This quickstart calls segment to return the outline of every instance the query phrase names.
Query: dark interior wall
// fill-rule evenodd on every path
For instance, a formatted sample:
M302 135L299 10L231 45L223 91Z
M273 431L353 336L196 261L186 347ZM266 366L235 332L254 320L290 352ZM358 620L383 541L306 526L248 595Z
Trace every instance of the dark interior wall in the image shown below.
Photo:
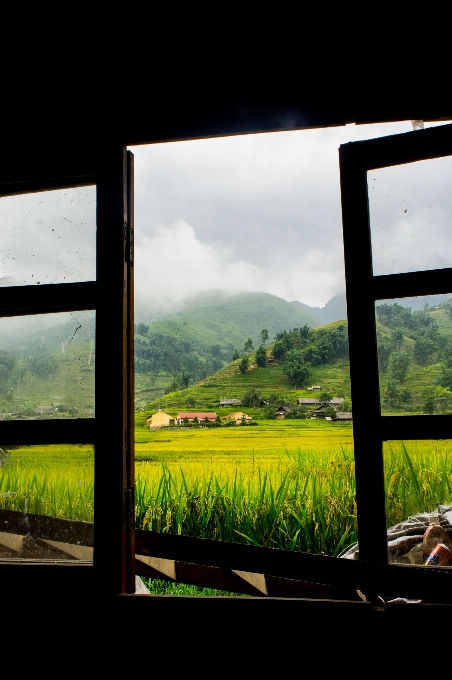
M39 72L15 73L11 70L4 78L2 107L0 183L49 176L62 171L68 158L77 159L83 173L100 148L113 142L129 145L204 137L341 125L351 122L360 123L416 119L432 120L452 115L452 105L444 80L444 68L430 69L425 62L413 69L406 57L373 65L363 61L359 68L352 62L327 54L318 62L311 60L271 69L257 66L204 71L192 67L175 71L171 66L154 69L150 63L127 69L123 66L100 69L75 68L58 74L46 69Z

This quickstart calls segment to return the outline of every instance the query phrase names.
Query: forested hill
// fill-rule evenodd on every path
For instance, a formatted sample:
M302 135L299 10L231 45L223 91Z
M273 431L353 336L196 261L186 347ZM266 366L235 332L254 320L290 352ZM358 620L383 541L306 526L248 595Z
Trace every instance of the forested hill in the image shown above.
M269 342L273 341L277 333L289 328L308 326L312 328L319 326L320 322L316 317L299 306L272 295L264 293L246 293L234 295L212 293L186 303L182 310L149 324L137 324L136 329L136 369L139 374L157 374L161 372L174 376L183 372L190 374L190 382L197 382L218 370L230 362L235 351L243 354L245 343L249 338L257 349L261 341L261 331L267 329Z

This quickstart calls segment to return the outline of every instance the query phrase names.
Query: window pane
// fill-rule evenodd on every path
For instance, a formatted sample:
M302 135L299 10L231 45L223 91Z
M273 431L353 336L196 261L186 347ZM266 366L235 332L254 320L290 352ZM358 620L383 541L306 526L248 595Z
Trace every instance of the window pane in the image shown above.
M379 365L381 408L383 414L437 414L450 413L452 409L452 294L378 301L376 308L377 341Z
M93 557L93 501L94 453L92 445L57 444L52 445L0 447L0 559L67 560L78 560L91 561Z
M378 275L443 268L452 266L452 248L450 236L450 227L452 220L452 157L445 157L368 171L369 205L374 274Z
M90 186L5 197L0 198L0 285L9 286L87 281L96 279L95 259L96 237L96 186Z
M80 312L4 318L0 319L0 419L85 418L94 416L95 317L95 311Z
M422 565L436 547L436 554L443 559L441 566L452 566L452 440L430 441L384 442L384 455L388 541L388 554L390 562Z

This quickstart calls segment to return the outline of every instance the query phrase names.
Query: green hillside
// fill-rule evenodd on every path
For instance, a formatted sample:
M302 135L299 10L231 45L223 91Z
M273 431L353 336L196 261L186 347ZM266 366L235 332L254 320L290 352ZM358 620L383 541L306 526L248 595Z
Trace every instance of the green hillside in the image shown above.
M314 397L313 392L306 389L309 385L316 384L321 385L323 390L330 392L335 396L350 397L349 361L345 347L341 349L343 355L334 360L310 366L311 375L303 388L294 387L284 373L281 359L264 367L258 367L256 363L256 351L249 355L250 368L243 374L239 370L240 359L236 360L200 382L185 389L173 391L163 396L149 407L164 408L173 413L179 410L189 410L195 408L201 410L217 410L220 399L242 399L245 394L251 390L256 390L265 401L277 394L281 401L287 400L295 402L298 397ZM316 347L320 350L327 337L346 334L346 321L332 323L310 331L305 339L311 350ZM273 353L277 353L277 345L286 342L291 346L297 341L302 342L298 327L295 332L283 332L278 334L278 340L266 348L267 358L273 358Z
M51 314L43 316L3 319L0 337L0 414L14 413L26 416L37 416L36 407L59 404L59 411L54 413L69 412L77 413L74 409L90 410L94 409L95 321L95 312ZM93 414L84 412L85 416Z
M186 374L189 384L197 383L229 364L235 351L243 355L245 343L249 337L256 348L260 343L260 332L267 328L270 343L276 334L286 329L308 325L312 328L320 325L318 319L300 307L275 296L263 293L247 293L235 295L227 295L220 293L209 293L187 303L181 311L149 324L136 324L136 366L137 404L142 406L150 400L160 397L171 383L174 389L182 385L181 375Z
M397 304L381 305L377 310L377 322L382 412L387 414L406 413L450 412L452 408L452 300L414 312ZM300 337L299 328L279 334L277 340L266 348L268 357L278 356L277 363L260 368L256 364L256 353L249 354L250 368L242 375L239 369L240 360L236 360L194 385L162 395L158 403L149 404L147 411L157 405L174 411L194 408L216 410L220 399L240 399L253 388L264 398L276 394L293 402L299 397L313 397L313 392L294 387L282 370L283 353L291 347L299 348L309 363L311 375L303 387L315 384L336 396L350 397L349 361L343 346L338 348L338 356L327 357L332 340L342 337L347 325L347 321L336 321L309 331L305 338ZM400 362L406 364L405 369L400 370Z

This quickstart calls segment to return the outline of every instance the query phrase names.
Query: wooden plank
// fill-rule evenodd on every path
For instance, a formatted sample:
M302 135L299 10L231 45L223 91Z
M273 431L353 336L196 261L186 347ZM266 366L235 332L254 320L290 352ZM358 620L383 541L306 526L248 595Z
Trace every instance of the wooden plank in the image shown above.
M424 160L452 155L452 125L444 125L416 132L411 132L352 143L356 165L365 171Z
M0 446L5 447L9 445L46 444L70 444L75 443L86 444L95 443L96 435L96 420L92 418L80 418L70 419L51 418L40 420L30 420L0 421Z
M32 315L56 312L83 310L95 310L97 300L97 285L95 281L87 282L51 284L40 285L14 286L2 288L2 294L0 300L0 317L24 315Z
M447 414L429 415L392 416L382 416L380 420L380 427L378 431L379 436L384 440L415 440L430 439L435 440L448 439L452 438L452 414Z
M137 574L151 578L181 583L253 596L290 597L302 598L311 597L322 599L335 599L358 600L359 596L353 589L336 589L330 585L306 582L235 570L225 570L220 568L136 555L136 562Z
M346 560L317 555L202 539L136 530L136 555L146 555L184 562L257 573L302 581L331 585L337 588L359 590L365 593L377 593L381 595L398 596L442 602L452 602L451 582L452 570L444 568L372 563L356 560Z
M443 293L447 294L452 292L452 268L441 268L443 269L429 270L395 274L376 276L372 277L370 288L370 292L374 300L380 300L428 295L442 294Z
M128 220L127 175L128 171L127 152L120 143L99 147L99 163L97 175L97 269L98 303L96 311L96 342L98 349L96 360L96 383L95 387L96 417L102 423L109 423L102 430L102 435L96 440L94 510L97 525L102 527L96 543L96 567L102 575L105 592L113 596L129 591L134 593L135 583L131 576L133 569L133 555L130 555L131 509L133 502L133 490L128 486L129 478L128 464L129 450L129 410L134 408L129 402L129 358L128 306L129 302L128 274L129 264L126 259Z
M371 293L371 285L373 277L370 226L369 222L366 172L359 163L360 157L355 144L347 144L340 147L340 165L343 232L350 363L351 393L353 404L353 425L358 536L362 558L369 561L387 563L387 546L382 442L378 435L380 411L380 395L376 335L375 305ZM369 437L369 432L377 433L375 437ZM361 398L366 393L366 400Z
M86 546L92 548L94 545L94 524L90 523L73 520L69 520L34 514L29 514L25 515L20 512L0 509L0 526L2 533L9 534L24 535L28 534L38 539L55 541L76 546Z

